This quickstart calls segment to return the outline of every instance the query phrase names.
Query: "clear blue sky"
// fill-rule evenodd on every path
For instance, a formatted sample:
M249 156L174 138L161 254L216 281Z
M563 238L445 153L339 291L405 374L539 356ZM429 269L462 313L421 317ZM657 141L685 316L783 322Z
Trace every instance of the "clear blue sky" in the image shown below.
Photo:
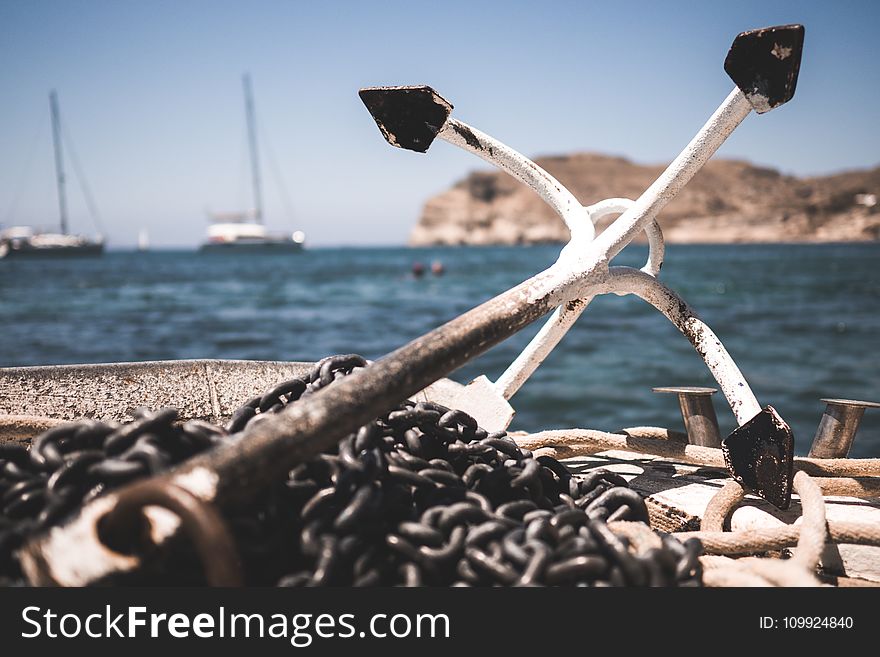
M234 209L249 206L240 74L252 72L261 131L268 137L291 197L293 217L286 213L267 157L263 159L268 224L305 230L312 244L403 244L425 200L482 163L440 142L425 157L388 147L355 94L361 85L429 83L456 105L456 115L530 155L586 150L624 155L640 162L666 162L680 150L732 86L721 65L732 38L743 29L799 21L808 28L801 75L795 102L766 116L749 118L720 152L803 175L877 165L880 160L880 2L775 2L770 0L727 2L516 2L385 2L0 1L0 222L50 225L56 221L47 94L52 87L59 92L63 116L89 180L113 247L133 244L140 227L148 228L152 244L195 246L205 233L205 209ZM84 199L71 183L72 228L92 232Z

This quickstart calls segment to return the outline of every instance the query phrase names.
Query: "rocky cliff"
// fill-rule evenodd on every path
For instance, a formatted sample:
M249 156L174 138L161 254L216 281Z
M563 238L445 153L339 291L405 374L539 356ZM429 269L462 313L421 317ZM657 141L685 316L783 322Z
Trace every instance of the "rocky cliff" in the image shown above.
M713 160L708 163L658 217L667 241L682 243L867 241L880 239L880 167L822 177L802 178L783 175L777 171L734 160ZM448 190L428 200L410 238L410 245L512 244L566 241L569 233L563 223L534 192L504 173L475 171ZM623 158L584 153L572 155L537 158L536 162L550 172L586 204L610 197L636 198L659 174L664 167L635 164Z

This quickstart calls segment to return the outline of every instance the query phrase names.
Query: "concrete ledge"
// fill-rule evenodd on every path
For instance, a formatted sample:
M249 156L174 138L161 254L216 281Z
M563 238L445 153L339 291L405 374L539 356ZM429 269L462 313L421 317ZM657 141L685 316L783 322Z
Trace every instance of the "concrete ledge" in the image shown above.
M182 419L201 419L214 422L223 422L245 401L284 380L306 374L314 364L305 362L243 361L230 360L184 360L141 363L126 363L0 368L0 416L37 416L48 419L67 420L86 418L124 421L132 418L132 412L141 405L154 409L172 406L180 411Z

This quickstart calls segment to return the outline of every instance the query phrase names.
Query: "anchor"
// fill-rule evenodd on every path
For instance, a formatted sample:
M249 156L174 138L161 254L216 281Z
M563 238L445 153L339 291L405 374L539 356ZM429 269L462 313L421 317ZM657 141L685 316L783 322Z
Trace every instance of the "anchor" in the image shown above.
M645 231L649 247L648 262L639 270L612 266L577 298L559 305L535 337L493 384L482 375L465 386L446 380L425 390L422 398L467 410L488 430L506 430L515 413L509 401L558 344L597 294L636 295L658 309L688 338L718 382L740 426L722 445L732 477L781 509L790 505L794 439L788 426L771 406L763 410L735 363L717 337L680 296L657 280L664 259L664 239L656 216L750 112L765 113L789 101L795 92L805 31L801 25L788 25L744 32L736 37L725 60L725 70L737 86L691 142L637 201L613 197L585 207L560 182L527 157L485 133L451 116L453 105L429 86L374 87L360 90L360 96L387 141L393 146L424 153L437 137L483 159L532 188L563 220L572 234L559 259L569 261L576 272L591 247L596 253L595 223L609 214L623 213L598 239L609 261L641 228Z
M498 164L535 188L571 227L572 239L551 267L303 400L248 424L240 439L198 455L167 472L108 493L85 504L75 516L25 545L20 552L21 564L31 584L84 585L140 568L139 556L116 551L102 541L100 525L115 508L132 497L131 487L139 485L189 508L232 507L249 502L271 482L282 479L294 466L313 458L389 408L414 395L551 311L550 321L494 387L511 396L553 348L596 293L634 294L654 305L688 337L718 381L740 425L724 442L725 458L733 476L772 503L786 507L790 500L793 440L790 429L772 407L761 408L737 367L718 339L679 296L656 279L662 260L662 238L655 218L753 109L760 114L787 102L795 91L804 28L794 25L741 33L735 40L724 66L737 85L681 154L637 200L609 200L586 208L546 172L533 168L533 163L490 137L450 117L452 106L427 86L367 89L360 92L388 140L394 145L424 152L438 136ZM609 266L610 261L642 231L647 231L652 249L645 270ZM155 524L150 538L158 546L168 541L181 523ZM621 216L596 237L594 217L623 210Z

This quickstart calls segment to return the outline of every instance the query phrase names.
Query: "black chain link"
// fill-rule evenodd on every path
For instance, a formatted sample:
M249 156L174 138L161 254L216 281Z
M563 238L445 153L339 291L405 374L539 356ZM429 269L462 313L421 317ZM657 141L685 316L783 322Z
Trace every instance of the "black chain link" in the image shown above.
M14 552L30 537L57 524L85 503L108 491L133 481L156 474L198 453L230 439L227 432L206 422L191 420L176 426L177 410L164 409L154 413L143 409L137 409L134 421L124 424L86 420L58 425L35 438L29 448L19 443L0 443L0 581L14 581L22 576Z
M468 414L436 404L406 402L342 440L338 448L294 469L285 482L268 486L260 499L249 507L223 514L235 536L249 584L310 585L606 585L655 586L700 585L699 543L663 536L660 546L638 555L627 540L609 531L607 522L618 520L649 522L644 500L617 474L600 470L574 477L560 461L521 449L503 432L488 434ZM134 421L123 425L89 420L61 425L37 437L29 449L16 443L0 444L0 580L19 582L22 575L14 551L28 538L62 521L82 504L107 491L167 469L206 449L238 439L246 425L312 394L367 364L359 355L325 357L306 377L289 380L238 408L225 429L195 420L176 425L176 410L138 411ZM158 576L174 583L196 581L201 569L193 566L193 556L181 545Z

